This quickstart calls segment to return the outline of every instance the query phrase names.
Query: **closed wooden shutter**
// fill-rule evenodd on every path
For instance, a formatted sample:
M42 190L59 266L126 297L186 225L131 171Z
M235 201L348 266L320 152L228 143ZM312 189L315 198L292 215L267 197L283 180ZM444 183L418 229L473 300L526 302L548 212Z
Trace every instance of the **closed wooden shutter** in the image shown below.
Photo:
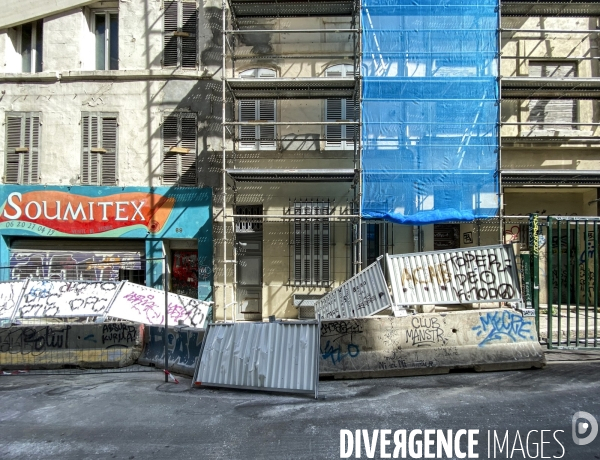
M102 117L102 129L101 138L102 144L100 147L105 151L98 154L98 158L97 161L101 163L100 169L101 173L101 185L116 185L117 181L117 118Z
M195 0L184 0L180 1L164 1L163 29L163 67L178 67L192 69L197 68L197 34L198 12L197 5Z
M242 125L240 128L240 149L256 149L256 142L258 138L257 133L258 127L249 125ZM257 111L258 101L252 100L240 100L240 122L256 121L257 117Z
M163 163L162 180L163 184L189 186L195 186L197 182L197 121L196 114L192 113L173 113L164 118L162 127L163 147Z
M275 134L276 132L275 125L267 125L258 125L259 149L273 149L276 147ZM258 116L260 121L265 122L275 122L275 100L260 100L258 103Z
M5 175L4 179L5 183L22 184L34 184L39 183L40 176L39 165L40 135L40 114L23 113L7 115L6 146L6 158Z
M198 19L196 2L188 2L184 1L182 4L182 22L181 29L183 33L188 34L188 36L181 36L181 66L184 68L196 69L197 65L197 23Z
M297 284L322 285L330 284L330 226L329 219L311 218L294 219L294 279ZM294 214L305 216L325 216L330 214L330 202L294 202Z
M84 114L82 118L82 159L81 182L84 185L116 185L118 180L117 175L117 132L118 122L115 116L99 114Z
M178 38L174 35L178 30L178 1L165 1L164 4L163 27L163 67L176 67L179 61L178 56Z
M326 125L325 134L326 132L326 147L331 148L342 148L342 125ZM343 108L342 99L326 99L326 121L337 121L343 119Z

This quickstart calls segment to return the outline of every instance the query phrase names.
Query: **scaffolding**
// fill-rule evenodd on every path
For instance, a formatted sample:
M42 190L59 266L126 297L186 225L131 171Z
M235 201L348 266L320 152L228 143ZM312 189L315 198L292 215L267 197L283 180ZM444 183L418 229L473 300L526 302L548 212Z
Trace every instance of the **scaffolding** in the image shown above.
M223 247L223 301L225 320L229 306L233 309L232 318L235 322L237 307L238 267L236 237L236 225L242 220L246 222L287 221L291 225L298 217L291 207L284 213L262 212L256 214L236 213L238 183L344 182L349 184L353 198L346 214L330 213L318 217L330 221L345 221L352 229L352 274L361 270L361 213L360 208L361 184L360 93L360 53L361 47L360 0L309 1L304 0L222 0L222 208L221 212ZM280 151L285 140L278 132L280 127L292 125L331 127L353 126L353 139L352 168L311 168L310 160L305 158L306 167L289 169L239 167L240 156L249 153L247 148L240 154L241 140L261 146L260 142L272 142L273 150ZM354 75L334 77L330 76L290 77L271 75L266 78L248 78L240 73L235 66L260 68L278 60L314 59L316 55L297 53L279 53L273 49L256 53L240 52L240 37L259 36L263 35L285 34L289 36L309 34L325 34L346 35L352 39L352 52L321 53L317 56L337 62L351 62ZM276 121L270 118L265 121L258 112L254 118L242 120L239 105L248 100L301 100L335 98L353 100L353 119L314 121ZM257 25L257 20L305 17L345 17L350 19L350 27L331 29L325 28L273 28ZM272 126L272 134L264 136L261 127ZM227 266L233 266L233 276L230 283L227 277ZM232 229L231 242L228 246L227 227ZM232 195L231 212L228 212L228 193ZM254 140L247 136L254 126L254 131ZM327 134L316 141L327 142ZM231 295L229 303L227 293L230 288ZM230 245L232 257L227 257Z

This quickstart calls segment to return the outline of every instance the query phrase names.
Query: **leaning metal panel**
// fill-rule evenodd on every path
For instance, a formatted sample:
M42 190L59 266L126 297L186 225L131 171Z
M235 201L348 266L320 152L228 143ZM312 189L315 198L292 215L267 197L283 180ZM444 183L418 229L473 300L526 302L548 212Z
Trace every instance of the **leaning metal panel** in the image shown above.
M193 381L196 385L239 388L268 391L276 391L304 393L314 393L317 398L320 325L318 321L289 321L266 323L233 323L213 324L208 327Z
M469 249L459 249L451 251L437 251L400 255L386 255L390 279L395 305L403 306L408 305L450 304L521 301L521 294L516 262L512 245L496 245Z
M356 318L369 316L392 306L392 301L384 275L378 260L356 275L348 280L315 303L315 315L320 315L321 319L350 318Z

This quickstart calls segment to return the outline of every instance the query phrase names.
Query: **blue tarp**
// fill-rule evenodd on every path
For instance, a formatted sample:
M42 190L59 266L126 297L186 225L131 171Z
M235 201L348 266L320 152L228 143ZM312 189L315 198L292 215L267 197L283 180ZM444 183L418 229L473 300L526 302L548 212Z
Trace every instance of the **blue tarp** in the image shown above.
M497 215L498 208L498 87L497 70L498 48L498 0L364 0L362 6L363 45L362 56L362 118L363 218L383 219L398 223L417 225L453 221L468 221Z

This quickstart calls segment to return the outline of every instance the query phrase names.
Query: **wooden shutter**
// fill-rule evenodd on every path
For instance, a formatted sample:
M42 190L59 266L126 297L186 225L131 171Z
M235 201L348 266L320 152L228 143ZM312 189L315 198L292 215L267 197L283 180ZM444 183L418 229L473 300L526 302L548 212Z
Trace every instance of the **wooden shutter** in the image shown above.
M177 157L176 153L170 151L170 149L178 146L178 118L176 114L165 117L162 128L163 148L163 165L162 180L164 184L175 184L178 178Z
M7 116L7 132L6 136L7 140L6 158L5 175L4 179L5 183L18 184L20 179L20 153L16 151L20 147L24 147L22 131L22 125L25 117L20 116Z
M187 153L178 155L180 163L180 177L179 184L187 186L196 186L196 167L197 150L196 146L197 142L197 129L196 114L182 114L181 118L181 146L190 151Z
M179 61L178 56L178 37L174 35L178 30L178 1L165 1L164 4L163 27L163 67L176 67Z
M323 285L328 284L330 279L330 227L329 220L311 217L307 218L294 219L294 281L300 284ZM294 202L294 214L305 216L322 216L329 215L330 206L328 202Z
M326 125L325 129L326 143L326 147L331 148L342 148L342 125ZM343 119L343 106L342 99L326 99L326 121L338 121Z
M184 68L196 69L197 65L197 29L198 15L195 1L193 2L184 2L182 4L182 25L181 29L183 33L189 35L180 37L181 39L181 66Z
M568 130L576 128L572 123L576 123L576 115L577 109L576 101L571 99L532 99L529 103L529 122L541 123L540 125L534 126L533 129L547 129Z
M344 100L344 111L343 118L346 120L356 121L355 101L350 98ZM356 125L344 125L345 148L354 148L354 143L355 141L354 136L356 128Z
M275 149L276 145L275 137L276 133L275 125L261 125L258 127L259 149ZM275 122L275 100L258 100L259 108L258 116L260 121Z
M6 146L6 150L5 183L22 184L32 184L39 183L39 160L40 138L40 118L38 114L33 114L23 113L19 114L7 115Z
M116 185L117 181L117 119L114 117L102 117L101 147L105 151L96 155L96 161L100 163L99 168L101 172L101 185Z
M256 146L258 137L257 135L258 127L249 125L240 125L240 149L256 149ZM251 100L240 100L240 122L256 121L259 101Z
M198 13L196 1L182 1L164 1L163 29L163 67L178 67L192 69L197 68L197 33Z
M197 123L196 114L186 113L173 113L164 118L162 127L163 149L163 163L162 180L163 184L192 186L196 186L197 178Z
M117 131L118 123L116 117L99 114L85 114L82 118L82 160L81 181L82 185L116 185L117 181Z

